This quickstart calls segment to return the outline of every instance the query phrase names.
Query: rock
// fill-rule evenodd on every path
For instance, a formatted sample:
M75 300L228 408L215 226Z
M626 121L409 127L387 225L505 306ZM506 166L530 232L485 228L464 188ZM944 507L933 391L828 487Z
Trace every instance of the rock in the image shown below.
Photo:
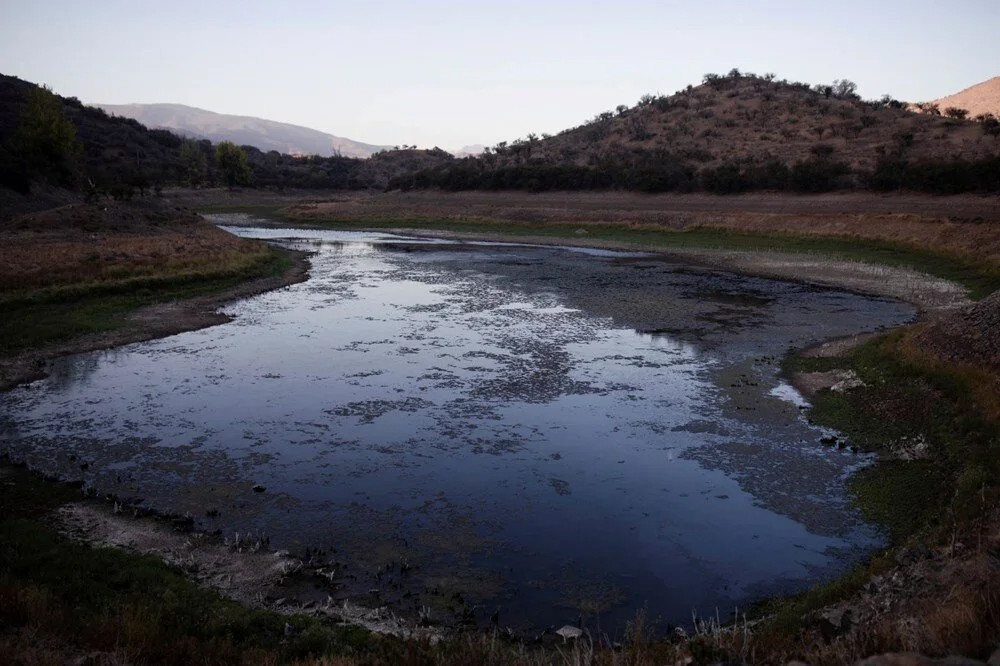
M570 625L566 625L555 631L555 633L563 638L564 642L568 640L573 640L577 639L583 635L582 629Z
M838 375L842 378L830 387L830 391L835 392L845 392L857 388L865 386L864 382L861 380L853 370L848 370Z
M253 491L259 493L263 493L266 489L266 487L260 484L255 484L252 488Z
M840 608L830 608L818 612L816 616L819 628L826 638L832 638L842 634L850 629L853 623L853 615L850 609Z
M826 446L831 446L837 443L838 438L834 436L825 436L820 439L820 443Z

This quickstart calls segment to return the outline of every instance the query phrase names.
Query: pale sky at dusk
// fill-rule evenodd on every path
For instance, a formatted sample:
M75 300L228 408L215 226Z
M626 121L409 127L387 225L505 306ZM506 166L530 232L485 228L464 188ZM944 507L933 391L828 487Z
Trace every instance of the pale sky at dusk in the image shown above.
M1000 0L784 2L703 2L475 1L272 2L215 0L191 2L0 0L0 72L50 86L58 93L93 103L169 102L299 124L369 143L435 145L451 149L474 143L491 144L537 132L558 132L621 104L633 104L643 93L668 93L701 80L702 74L736 68L814 83L846 77L857 82L863 97L893 96L913 102L939 97L1000 74Z

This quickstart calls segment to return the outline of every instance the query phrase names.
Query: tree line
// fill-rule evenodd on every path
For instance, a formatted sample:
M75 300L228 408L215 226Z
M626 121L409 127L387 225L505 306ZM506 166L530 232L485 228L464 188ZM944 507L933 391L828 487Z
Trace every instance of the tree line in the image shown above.
M735 194L753 191L780 191L814 193L848 189L867 188L881 191L910 190L940 194L975 192L1000 192L1000 156L973 160L912 160L888 157L880 158L873 169L859 169L825 155L815 155L789 165L774 158L762 161L734 162L702 168L681 159L663 159L652 154L602 160L591 166L548 164L523 164L489 167L471 160L397 177L390 181L388 188L402 190L436 188L449 191L472 190L524 190L528 191L621 189L653 193L702 191L717 194Z

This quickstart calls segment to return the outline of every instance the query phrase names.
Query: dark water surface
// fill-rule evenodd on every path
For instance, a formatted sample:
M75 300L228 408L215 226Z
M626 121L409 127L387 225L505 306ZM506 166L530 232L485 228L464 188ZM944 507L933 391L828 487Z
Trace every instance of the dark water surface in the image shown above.
M606 631L632 617L638 607L671 623L730 609L765 594L793 590L842 570L883 538L847 504L843 481L867 459L818 445L824 432L803 420L792 390L777 379L777 364L789 348L908 321L914 310L899 303L807 286L691 269L650 256L516 246L430 243L375 233L239 229L241 235L270 238L315 251L309 281L230 305L233 323L58 361L50 377L5 394L0 412L0 448L15 460L166 511L192 514L203 529L267 534L274 548L323 548L339 564L338 598L391 604L404 614L425 605L441 616L472 609L481 621L499 607L503 623L529 629L599 615Z

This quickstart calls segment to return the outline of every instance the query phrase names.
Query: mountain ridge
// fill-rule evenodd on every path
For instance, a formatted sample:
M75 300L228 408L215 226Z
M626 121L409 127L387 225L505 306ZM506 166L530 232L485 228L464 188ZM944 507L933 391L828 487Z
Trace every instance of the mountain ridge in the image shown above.
M135 119L148 127L166 129L194 138L202 138L214 141L232 141L240 145L251 145L266 153L272 150L285 154L318 155L325 157L335 156L367 158L392 146L370 144L303 126L246 115L226 114L178 103L120 104L95 103L94 105L112 114Z

